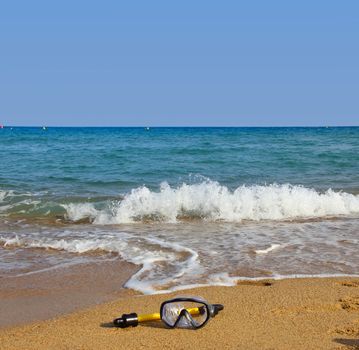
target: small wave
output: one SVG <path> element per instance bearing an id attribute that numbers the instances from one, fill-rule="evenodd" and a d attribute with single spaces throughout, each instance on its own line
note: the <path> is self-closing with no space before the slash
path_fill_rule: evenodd
<path id="1" fill-rule="evenodd" d="M 7 195 L 8 191 L 5 191 L 1 190 L 0 193 L 0 204 L 2 202 Z"/>
<path id="2" fill-rule="evenodd" d="M 20 194 L 15 192 L 14 190 L 0 190 L 0 203 L 1 205 L 3 201 L 4 202 L 10 200 L 11 198 L 18 197 L 25 197 L 31 195 L 28 193 Z"/>
<path id="3" fill-rule="evenodd" d="M 343 192 L 337 192 L 330 189 L 322 194 L 314 189 L 290 185 L 242 186 L 232 191 L 226 187 L 211 181 L 206 181 L 199 184 L 183 184 L 178 187 L 172 187 L 165 183 L 161 185 L 159 192 L 152 191 L 145 186 L 132 190 L 122 201 L 112 202 L 108 208 L 99 210 L 92 204 L 71 204 L 64 207 L 67 212 L 66 216 L 69 220 L 76 221 L 87 218 L 95 224 L 101 225 L 131 223 L 149 220 L 173 223 L 188 219 L 195 219 L 215 221 L 240 222 L 244 220 L 254 221 L 271 220 L 287 220 L 346 216 L 359 214 L 359 196 Z"/>
<path id="4" fill-rule="evenodd" d="M 18 213 L 22 214 L 23 213 L 28 214 L 35 210 L 39 207 L 46 206 L 47 203 L 42 202 L 41 198 L 38 194 L 34 194 L 27 192 L 20 193 L 13 190 L 0 190 L 0 214 L 5 215 L 14 213 Z"/>

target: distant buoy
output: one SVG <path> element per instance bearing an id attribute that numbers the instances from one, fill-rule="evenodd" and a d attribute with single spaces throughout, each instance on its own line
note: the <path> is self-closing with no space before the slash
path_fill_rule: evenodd
<path id="1" fill-rule="evenodd" d="M 146 127 L 145 130 L 148 131 L 151 129 L 148 127 Z"/>
<path id="2" fill-rule="evenodd" d="M 46 130 L 48 129 L 44 126 L 43 128 L 42 126 L 42 130 Z"/>

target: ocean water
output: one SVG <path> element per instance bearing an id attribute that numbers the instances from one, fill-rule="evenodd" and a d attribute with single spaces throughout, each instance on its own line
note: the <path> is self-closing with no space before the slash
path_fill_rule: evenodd
<path id="1" fill-rule="evenodd" d="M 71 264 L 111 259 L 125 260 L 139 265 L 142 269 L 127 282 L 127 287 L 146 293 L 155 293 L 198 285 L 218 284 L 231 285 L 239 279 L 359 274 L 359 127 L 325 128 L 149 128 L 47 128 L 13 128 L 0 129 L 0 277 L 34 273 Z"/>

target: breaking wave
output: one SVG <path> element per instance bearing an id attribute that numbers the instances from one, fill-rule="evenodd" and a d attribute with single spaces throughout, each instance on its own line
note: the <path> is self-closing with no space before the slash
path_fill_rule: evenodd
<path id="1" fill-rule="evenodd" d="M 94 205 L 90 203 L 67 204 L 63 206 L 66 211 L 66 216 L 69 220 L 78 221 L 87 218 L 92 222 L 99 225 L 130 223 L 149 220 L 173 223 L 188 219 L 198 219 L 212 221 L 240 222 L 244 220 L 258 221 L 265 220 L 284 220 L 346 216 L 359 214 L 359 196 L 344 192 L 337 192 L 330 189 L 325 192 L 321 193 L 313 189 L 300 186 L 285 185 L 251 186 L 242 186 L 232 191 L 226 187 L 211 181 L 206 181 L 199 184 L 183 184 L 178 187 L 172 187 L 166 183 L 162 184 L 158 192 L 152 191 L 145 186 L 133 190 L 120 201 L 112 202 L 106 209 L 96 209 Z"/>
<path id="2" fill-rule="evenodd" d="M 274 220 L 290 220 L 346 216 L 355 216 L 359 214 L 359 195 L 350 193 L 331 190 L 320 192 L 312 188 L 287 184 L 258 185 L 248 186 L 244 185 L 232 190 L 214 181 L 207 180 L 196 184 L 183 184 L 174 188 L 163 182 L 157 192 L 145 186 L 134 189 L 122 197 L 115 198 L 96 197 L 88 199 L 76 197 L 55 198 L 48 195 L 25 193 L 21 194 L 10 191 L 0 191 L 0 214 L 5 216 L 12 215 L 60 220 L 64 219 L 71 222 L 89 222 L 99 225 L 124 224 L 148 221 L 174 223 L 187 220 L 220 221 L 231 222 Z"/>

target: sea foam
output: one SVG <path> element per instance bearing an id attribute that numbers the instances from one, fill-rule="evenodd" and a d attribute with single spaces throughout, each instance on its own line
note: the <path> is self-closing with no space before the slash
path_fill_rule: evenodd
<path id="1" fill-rule="evenodd" d="M 89 234 L 81 238 L 62 238 L 40 237 L 36 234 L 18 235 L 8 237 L 0 236 L 0 247 L 11 248 L 41 248 L 47 250 L 55 250 L 81 254 L 101 251 L 105 253 L 115 253 L 125 260 L 140 266 L 139 270 L 127 281 L 125 286 L 139 291 L 145 294 L 149 294 L 165 292 L 170 290 L 163 289 L 163 286 L 175 286 L 180 282 L 182 277 L 186 275 L 193 276 L 200 274 L 203 270 L 199 264 L 197 252 L 191 248 L 182 246 L 174 242 L 169 242 L 155 238 L 145 237 L 139 238 L 125 232 L 116 232 L 116 234 Z M 136 244 L 140 244 L 141 248 L 137 247 Z M 166 270 L 171 271 L 169 275 Z"/>

